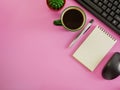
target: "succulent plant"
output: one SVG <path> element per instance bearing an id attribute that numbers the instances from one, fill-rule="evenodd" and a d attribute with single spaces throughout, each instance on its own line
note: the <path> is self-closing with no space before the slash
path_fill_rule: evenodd
<path id="1" fill-rule="evenodd" d="M 47 0 L 47 3 L 49 7 L 55 10 L 59 10 L 64 6 L 65 2 L 65 0 Z"/>

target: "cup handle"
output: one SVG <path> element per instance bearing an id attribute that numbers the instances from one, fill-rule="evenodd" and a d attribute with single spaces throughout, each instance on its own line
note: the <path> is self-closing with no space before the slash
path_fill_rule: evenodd
<path id="1" fill-rule="evenodd" d="M 62 24 L 61 20 L 54 20 L 54 25 L 58 26 L 62 26 Z"/>

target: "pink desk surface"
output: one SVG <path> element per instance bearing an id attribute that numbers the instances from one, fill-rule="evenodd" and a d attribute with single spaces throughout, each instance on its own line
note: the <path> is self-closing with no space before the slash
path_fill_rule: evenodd
<path id="1" fill-rule="evenodd" d="M 53 20 L 58 19 L 59 19 L 61 13 L 63 9 L 69 6 L 78 6 L 82 8 L 82 7 L 77 4 L 74 0 L 65 0 L 67 1 L 64 8 L 60 11 L 54 11 L 48 8 L 46 4 L 46 0 L 0 0 L 0 90 L 120 90 L 120 77 L 119 77 L 111 81 L 103 79 L 101 75 L 101 72 L 105 64 L 108 60 L 113 54 L 115 52 L 120 52 L 120 37 L 109 28 L 102 23 L 96 18 L 84 9 L 87 15 L 87 22 L 92 18 L 96 19 L 92 27 L 73 48 L 69 49 L 68 46 L 75 36 L 76 36 L 77 32 L 71 32 L 67 31 L 62 27 L 58 27 L 53 25 Z M 84 39 L 90 31 L 94 26 L 99 25 L 106 29 L 109 32 L 115 37 L 119 40 L 116 44 L 106 56 L 103 60 L 95 70 L 94 72 L 91 72 L 78 62 L 72 57 L 73 52 L 77 49 L 80 44 Z"/>

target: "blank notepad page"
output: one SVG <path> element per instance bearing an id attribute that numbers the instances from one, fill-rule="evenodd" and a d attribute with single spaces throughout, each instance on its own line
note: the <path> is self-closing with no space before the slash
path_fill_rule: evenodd
<path id="1" fill-rule="evenodd" d="M 73 57 L 81 63 L 91 71 L 95 71 L 94 70 L 100 62 L 109 51 L 113 46 L 116 42 L 117 40 L 109 34 L 102 28 L 100 26 L 96 26 L 95 28 L 87 38 L 80 46 L 75 52 L 73 55 Z"/>

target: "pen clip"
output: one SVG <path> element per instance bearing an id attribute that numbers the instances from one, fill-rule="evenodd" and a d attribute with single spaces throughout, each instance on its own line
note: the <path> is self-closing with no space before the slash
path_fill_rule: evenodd
<path id="1" fill-rule="evenodd" d="M 88 31 L 90 27 L 83 33 L 84 34 Z"/>

